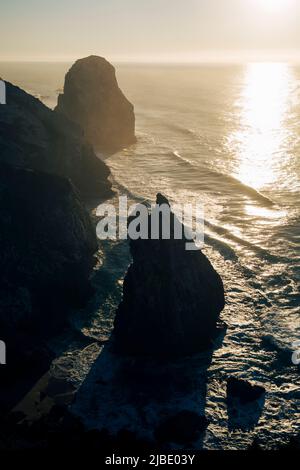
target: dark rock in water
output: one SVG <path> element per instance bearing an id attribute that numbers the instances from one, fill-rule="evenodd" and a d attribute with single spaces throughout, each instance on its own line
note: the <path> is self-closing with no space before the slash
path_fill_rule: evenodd
<path id="1" fill-rule="evenodd" d="M 65 178 L 32 170 L 17 169 L 0 163 L 0 327 L 1 339 L 7 343 L 7 366 L 1 368 L 1 375 L 11 373 L 14 385 L 17 379 L 14 367 L 23 370 L 25 357 L 31 358 L 31 352 L 35 351 L 35 362 L 42 358 L 38 345 L 42 340 L 63 325 L 71 308 L 80 307 L 84 304 L 91 292 L 89 278 L 94 262 L 93 255 L 97 249 L 96 235 L 88 214 L 72 184 Z"/>
<path id="2" fill-rule="evenodd" d="M 37 99 L 15 86 L 6 82 L 7 104 L 0 106 L 0 163 L 6 163 L 14 167 L 25 168 L 56 174 L 70 179 L 83 197 L 90 197 L 102 199 L 112 196 L 111 184 L 107 179 L 110 173 L 105 163 L 98 159 L 90 145 L 84 140 L 82 131 L 79 126 L 69 120 L 64 116 L 52 111 Z"/>
<path id="3" fill-rule="evenodd" d="M 158 193 L 156 197 L 156 204 L 160 206 L 161 205 L 165 204 L 169 206 L 170 206 L 168 199 L 163 195 L 160 193 Z"/>
<path id="4" fill-rule="evenodd" d="M 155 436 L 158 442 L 164 443 L 165 442 L 185 445 L 190 444 L 197 440 L 201 433 L 205 431 L 209 423 L 205 416 L 200 416 L 195 412 L 187 410 L 183 410 L 175 415 L 168 418 L 159 425 L 155 432 Z"/>
<path id="5" fill-rule="evenodd" d="M 201 351 L 210 347 L 216 331 L 216 324 L 220 313 L 224 306 L 224 290 L 221 278 L 205 255 L 200 250 L 186 251 L 186 240 L 184 236 L 179 240 L 174 238 L 174 233 L 171 229 L 171 239 L 167 240 L 160 235 L 159 239 L 137 240 L 131 240 L 130 245 L 133 261 L 127 272 L 124 282 L 123 291 L 123 299 L 118 308 L 115 320 L 114 341 L 115 348 L 118 352 L 131 355 L 166 356 L 181 356 Z M 162 195 L 158 195 L 157 200 L 158 205 L 169 202 Z M 170 228 L 172 229 L 175 215 L 171 214 Z M 148 223 L 149 233 L 151 229 L 151 218 L 149 214 Z"/>
<path id="6" fill-rule="evenodd" d="M 242 404 L 246 404 L 254 401 L 259 399 L 265 395 L 265 389 L 261 386 L 256 385 L 252 385 L 250 382 L 239 379 L 231 377 L 227 381 L 227 399 L 229 400 L 235 398 L 239 400 Z"/>
<path id="7" fill-rule="evenodd" d="M 118 86 L 114 67 L 102 57 L 92 56 L 77 60 L 65 76 L 64 94 L 59 95 L 56 111 L 66 116 L 81 126 L 88 141 L 93 144 L 94 148 L 106 154 L 110 154 L 136 142 L 135 133 L 135 119 L 133 106 L 126 98 Z"/>
<path id="8" fill-rule="evenodd" d="M 249 432 L 255 429 L 260 419 L 263 410 L 265 399 L 265 390 L 264 388 L 250 383 L 246 381 L 230 377 L 227 381 L 227 404 L 228 426 L 229 431 L 234 431 L 241 430 L 244 432 Z"/>

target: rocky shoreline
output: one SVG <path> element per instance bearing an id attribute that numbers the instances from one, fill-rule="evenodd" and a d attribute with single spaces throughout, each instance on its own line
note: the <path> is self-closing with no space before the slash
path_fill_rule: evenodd
<path id="1" fill-rule="evenodd" d="M 113 82 L 105 83 L 118 96 L 113 68 L 101 58 L 92 57 L 79 61 L 66 78 L 64 94 L 60 97 L 57 111 L 51 111 L 30 95 L 8 83 L 8 108 L 0 108 L 0 218 L 2 226 L 0 262 L 1 272 L 0 321 L 1 333 L 8 345 L 8 367 L 0 370 L 5 386 L 1 388 L 1 429 L 0 448 L 19 449 L 37 448 L 126 449 L 203 449 L 206 432 L 213 436 L 211 414 L 206 410 L 212 355 L 219 352 L 227 327 L 219 317 L 225 305 L 223 281 L 204 253 L 184 251 L 184 240 L 138 240 L 130 242 L 132 262 L 125 275 L 122 300 L 116 312 L 114 331 L 109 328 L 105 339 L 93 341 L 83 335 L 79 342 L 89 358 L 84 379 L 76 384 L 67 378 L 68 370 L 63 367 L 61 376 L 55 372 L 55 351 L 49 347 L 48 338 L 71 333 L 70 319 L 78 309 L 87 314 L 89 305 L 102 289 L 100 267 L 95 267 L 98 246 L 92 221 L 87 209 L 112 196 L 109 168 L 95 154 L 93 147 L 109 153 L 135 142 L 133 109 L 122 94 L 120 106 L 126 106 L 126 131 L 120 140 L 110 138 L 101 145 L 102 131 L 92 135 L 89 121 L 79 122 L 82 112 L 78 101 L 76 111 L 69 108 L 77 93 L 87 95 L 84 106 L 100 120 L 101 108 L 91 100 L 104 76 Z M 230 361 L 234 362 L 226 348 L 218 361 L 228 361 L 229 368 L 216 374 L 213 406 L 218 407 L 218 419 L 224 426 L 226 410 L 228 433 L 251 433 L 258 425 L 270 390 L 254 377 L 248 377 L 247 369 L 236 372 Z M 242 443 L 245 449 L 255 450 L 266 447 L 266 443 L 249 435 Z M 260 339 L 250 335 L 248 346 L 262 356 Z M 91 89 L 85 85 L 96 67 L 99 71 Z M 113 128 L 117 134 L 124 123 L 124 115 L 120 114 L 121 122 Z M 296 437 L 288 445 L 292 448 L 299 448 L 299 441 Z M 157 196 L 158 204 L 169 203 L 161 194 Z M 238 341 L 231 330 L 233 345 Z M 253 315 L 254 301 L 249 310 Z M 80 78 L 76 87 L 76 73 Z M 90 278 L 94 276 L 94 290 Z"/>
<path id="2" fill-rule="evenodd" d="M 1 340 L 7 345 L 7 365 L 0 370 L 4 384 L 0 390 L 1 399 L 0 414 L 5 414 L 31 387 L 35 380 L 50 367 L 53 356 L 46 343 L 47 339 L 68 326 L 69 316 L 74 309 L 83 307 L 92 293 L 90 279 L 96 260 L 95 255 L 98 249 L 96 234 L 88 209 L 111 197 L 113 193 L 109 179 L 110 171 L 104 162 L 98 158 L 80 126 L 60 113 L 50 110 L 40 101 L 9 82 L 5 82 L 7 103 L 0 107 L 0 216 L 2 230 L 0 236 L 0 322 Z"/>

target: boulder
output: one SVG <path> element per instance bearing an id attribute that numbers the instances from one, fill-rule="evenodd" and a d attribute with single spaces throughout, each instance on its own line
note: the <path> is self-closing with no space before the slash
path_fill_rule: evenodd
<path id="1" fill-rule="evenodd" d="M 108 180 L 110 173 L 108 167 L 95 154 L 92 148 L 83 137 L 83 133 L 79 126 L 69 120 L 64 116 L 54 112 L 48 108 L 40 101 L 24 91 L 10 83 L 6 82 L 7 104 L 0 106 L 0 162 L 8 164 L 13 167 L 26 168 L 58 175 L 70 179 L 83 198 L 91 198 L 104 199 L 112 196 L 111 184 Z"/>
<path id="2" fill-rule="evenodd" d="M 229 377 L 227 381 L 227 400 L 238 399 L 241 404 L 245 404 L 250 403 L 259 399 L 264 396 L 266 390 L 262 387 L 257 385 L 252 385 L 250 382 L 233 377 Z"/>
<path id="3" fill-rule="evenodd" d="M 123 94 L 118 85 L 114 67 L 102 57 L 92 56 L 76 61 L 66 75 L 63 94 L 59 95 L 56 110 L 59 114 L 63 114 L 81 126 L 85 136 L 95 149 L 105 154 L 111 154 L 136 142 L 135 133 L 135 119 L 133 106 Z"/>
<path id="4" fill-rule="evenodd" d="M 158 239 L 140 239 L 130 241 L 130 247 L 133 260 L 126 274 L 123 287 L 123 298 L 116 313 L 113 343 L 116 351 L 124 354 L 162 357 L 171 356 L 181 356 L 199 352 L 211 347 L 216 331 L 216 326 L 219 315 L 224 306 L 224 290 L 221 278 L 215 270 L 206 256 L 199 250 L 186 251 L 186 236 L 179 240 L 174 238 L 173 225 L 175 216 L 171 213 L 170 223 L 171 229 L 171 239 L 162 239 L 161 233 Z M 161 195 L 157 195 L 157 205 L 168 204 L 168 200 Z M 149 213 L 148 223 L 149 234 L 151 230 L 151 217 Z"/>

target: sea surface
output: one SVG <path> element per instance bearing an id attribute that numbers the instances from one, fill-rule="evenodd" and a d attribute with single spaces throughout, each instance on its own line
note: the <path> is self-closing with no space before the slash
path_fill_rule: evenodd
<path id="1" fill-rule="evenodd" d="M 224 280 L 227 304 L 222 317 L 229 327 L 222 346 L 214 352 L 209 368 L 205 412 L 210 421 L 203 443 L 204 448 L 246 448 L 257 435 L 265 447 L 272 447 L 300 431 L 300 392 L 299 369 L 292 362 L 293 341 L 300 340 L 300 204 L 300 66 L 283 63 L 251 63 L 238 65 L 210 65 L 176 66 L 116 64 L 118 84 L 135 107 L 137 144 L 106 159 L 112 173 L 113 185 L 119 194 L 128 196 L 130 202 L 145 200 L 154 201 L 157 192 L 162 192 L 174 203 L 203 203 L 205 218 L 205 252 Z M 53 366 L 54 373 L 71 376 L 74 384 L 80 384 L 89 370 L 93 361 L 101 352 L 101 343 L 109 337 L 115 309 L 121 297 L 123 280 L 130 258 L 127 243 L 107 242 L 102 244 L 94 283 L 102 287 L 88 312 L 74 312 L 74 331 L 55 345 L 62 354 Z M 0 63 L 0 76 L 20 86 L 53 108 L 62 89 L 64 76 L 70 65 L 66 63 Z M 264 386 L 267 391 L 265 402 L 254 423 L 250 422 L 247 430 L 232 425 L 226 404 L 225 379 L 231 375 L 247 379 Z"/>

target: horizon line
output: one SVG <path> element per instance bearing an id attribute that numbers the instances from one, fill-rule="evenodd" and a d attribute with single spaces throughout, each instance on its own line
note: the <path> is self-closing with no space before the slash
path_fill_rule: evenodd
<path id="1" fill-rule="evenodd" d="M 293 50 L 270 50 L 266 49 L 260 50 L 245 50 L 240 51 L 232 50 L 218 50 L 202 51 L 202 53 L 191 53 L 189 52 L 177 54 L 168 53 L 158 54 L 133 55 L 117 54 L 93 51 L 85 53 L 80 52 L 76 55 L 46 56 L 6 56 L 0 56 L 0 62 L 13 63 L 11 62 L 26 63 L 31 63 L 35 62 L 44 63 L 70 63 L 89 56 L 94 55 L 100 56 L 113 63 L 124 64 L 153 64 L 178 65 L 207 64 L 222 63 L 227 64 L 257 62 L 279 62 L 300 63 L 300 55 L 299 51 Z"/>
<path id="2" fill-rule="evenodd" d="M 124 65 L 153 65 L 170 66 L 179 65 L 183 66 L 204 65 L 234 65 L 254 63 L 279 63 L 300 64 L 300 57 L 298 58 L 268 58 L 246 58 L 222 60 L 221 59 L 209 60 L 208 59 L 188 61 L 180 60 L 175 61 L 153 60 L 124 60 L 106 59 L 113 64 Z M 0 64 L 12 64 L 16 63 L 31 64 L 35 63 L 54 64 L 65 64 L 74 63 L 78 60 L 85 57 L 77 57 L 79 58 L 67 59 L 4 59 L 0 58 Z"/>

